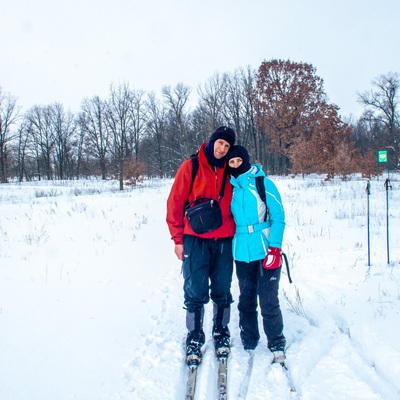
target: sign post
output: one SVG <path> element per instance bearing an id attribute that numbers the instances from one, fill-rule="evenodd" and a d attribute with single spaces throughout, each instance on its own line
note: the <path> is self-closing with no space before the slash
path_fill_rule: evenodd
<path id="1" fill-rule="evenodd" d="M 387 150 L 378 150 L 377 155 L 377 159 L 378 163 L 386 163 L 387 165 L 388 174 L 388 178 L 387 178 L 389 181 L 389 169 L 388 154 Z"/>
<path id="2" fill-rule="evenodd" d="M 377 153 L 377 162 L 380 163 L 386 163 L 387 165 L 388 176 L 384 184 L 386 191 L 386 214 L 387 246 L 387 263 L 390 264 L 389 247 L 389 189 L 393 189 L 390 183 L 389 172 L 389 161 L 388 154 L 387 150 L 379 150 Z"/>

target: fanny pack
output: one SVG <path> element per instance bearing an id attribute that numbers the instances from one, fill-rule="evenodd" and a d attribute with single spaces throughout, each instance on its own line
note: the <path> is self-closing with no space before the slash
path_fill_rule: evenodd
<path id="1" fill-rule="evenodd" d="M 219 195 L 219 200 L 217 201 L 211 198 L 201 197 L 196 199 L 185 206 L 185 210 L 184 212 L 188 222 L 194 232 L 200 234 L 210 232 L 222 226 L 222 214 L 220 206 L 220 202 L 224 195 L 225 183 L 226 185 L 227 170 L 225 169 L 222 183 Z M 193 181 L 192 179 L 190 190 L 192 190 Z"/>
<path id="2" fill-rule="evenodd" d="M 192 229 L 195 233 L 200 234 L 212 231 L 218 228 L 222 225 L 222 215 L 220 206 L 218 201 L 210 198 L 199 198 L 189 203 L 185 208 L 185 215 Z"/>

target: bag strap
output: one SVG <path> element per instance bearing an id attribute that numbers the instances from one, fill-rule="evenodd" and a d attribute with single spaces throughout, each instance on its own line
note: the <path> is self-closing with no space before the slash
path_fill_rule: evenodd
<path id="1" fill-rule="evenodd" d="M 220 191 L 219 196 L 218 202 L 220 202 L 224 196 L 224 194 L 226 183 L 227 178 L 228 174 L 228 170 L 226 166 L 224 169 L 223 180 Z"/>
<path id="2" fill-rule="evenodd" d="M 264 203 L 266 207 L 266 210 L 264 220 L 265 222 L 269 217 L 269 211 L 268 206 L 266 200 L 266 194 L 264 182 L 264 177 L 262 176 L 258 176 L 255 178 L 256 184 L 256 188 L 261 199 Z"/>
<path id="3" fill-rule="evenodd" d="M 191 193 L 194 181 L 198 171 L 199 167 L 199 165 L 198 152 L 194 154 L 190 156 L 190 157 L 192 164 L 192 179 L 191 181 L 189 193 Z M 228 173 L 228 169 L 225 167 L 224 169 L 223 180 L 219 194 L 219 197 L 218 202 L 220 202 L 224 196 L 225 187 Z"/>
<path id="4" fill-rule="evenodd" d="M 198 152 L 190 156 L 192 164 L 192 179 L 191 181 L 189 193 L 191 193 L 193 185 L 194 180 L 197 174 L 199 166 L 198 153 Z"/>

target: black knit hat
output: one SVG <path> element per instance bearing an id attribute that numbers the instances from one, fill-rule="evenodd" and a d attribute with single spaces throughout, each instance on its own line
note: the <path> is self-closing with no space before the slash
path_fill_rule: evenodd
<path id="1" fill-rule="evenodd" d="M 250 161 L 250 157 L 248 152 L 246 148 L 240 145 L 237 145 L 230 148 L 226 158 L 229 163 L 229 160 L 236 157 L 240 157 L 242 159 L 243 163 L 248 164 Z"/>
<path id="2" fill-rule="evenodd" d="M 240 157 L 242 159 L 242 163 L 239 167 L 235 168 L 233 168 L 229 166 L 228 167 L 230 174 L 234 176 L 235 178 L 240 175 L 248 171 L 251 167 L 250 160 L 250 156 L 246 148 L 242 146 L 238 145 L 234 146 L 232 146 L 227 154 L 226 159 L 229 164 L 229 160 L 236 157 Z"/>
<path id="3" fill-rule="evenodd" d="M 222 126 L 218 128 L 217 128 L 211 136 L 210 138 L 210 142 L 218 139 L 222 139 L 226 141 L 232 146 L 234 145 L 236 139 L 236 135 L 234 130 L 226 126 Z"/>

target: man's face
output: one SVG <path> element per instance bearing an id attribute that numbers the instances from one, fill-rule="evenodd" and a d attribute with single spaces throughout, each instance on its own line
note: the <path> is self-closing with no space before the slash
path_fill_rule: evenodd
<path id="1" fill-rule="evenodd" d="M 224 157 L 227 153 L 230 147 L 230 144 L 226 141 L 222 139 L 217 139 L 214 143 L 214 156 L 216 159 L 220 159 Z"/>

